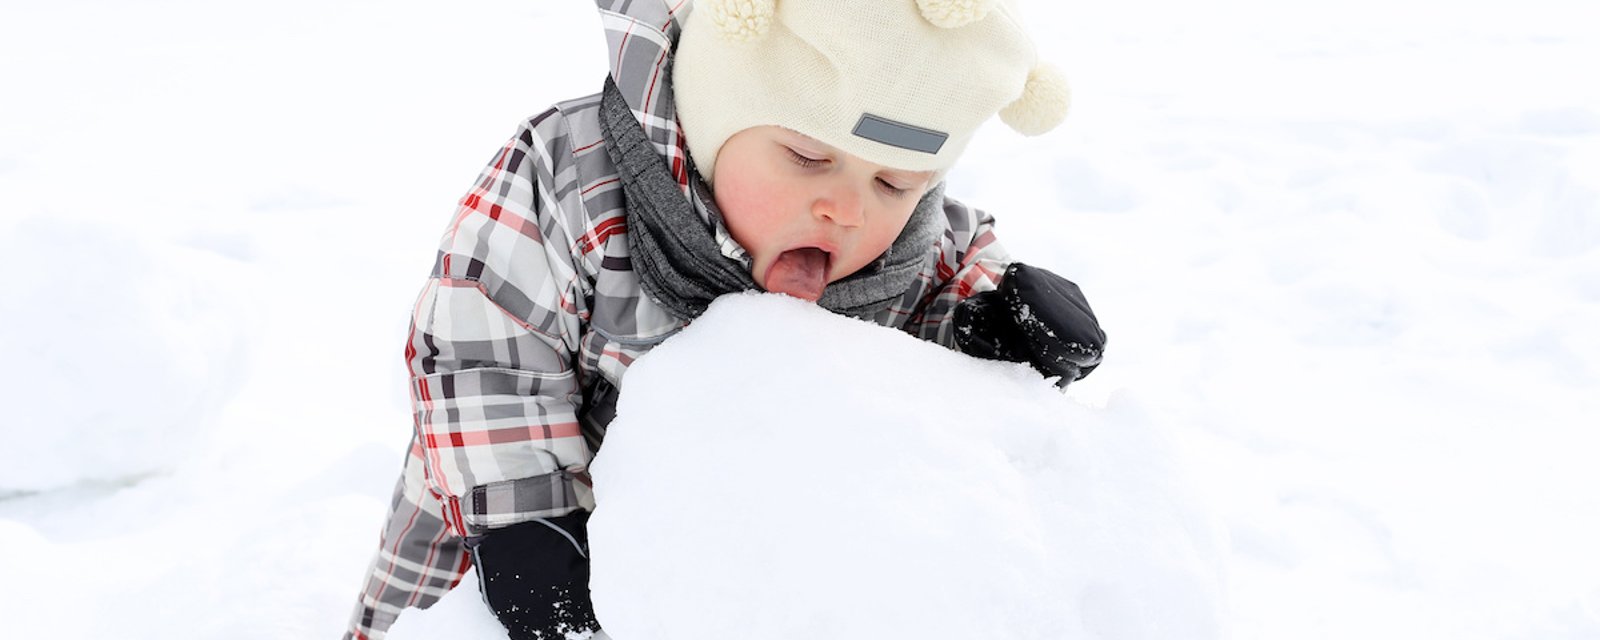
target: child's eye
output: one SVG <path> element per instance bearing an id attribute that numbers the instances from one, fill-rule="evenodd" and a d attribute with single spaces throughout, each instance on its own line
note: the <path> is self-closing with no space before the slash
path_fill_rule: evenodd
<path id="1" fill-rule="evenodd" d="M 801 167 L 810 168 L 822 164 L 824 160 L 812 158 L 801 154 L 791 148 L 786 148 L 792 160 Z"/>
<path id="2" fill-rule="evenodd" d="M 907 189 L 899 188 L 881 178 L 877 178 L 876 181 L 880 189 L 885 192 L 886 195 L 893 197 L 898 197 L 902 196 L 908 191 Z"/>

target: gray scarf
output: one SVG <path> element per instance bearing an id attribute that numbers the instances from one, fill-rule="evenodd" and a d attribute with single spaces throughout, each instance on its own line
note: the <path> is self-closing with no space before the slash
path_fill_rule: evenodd
<path id="1" fill-rule="evenodd" d="M 694 203 L 687 199 L 612 80 L 608 76 L 599 111 L 608 155 L 616 166 L 624 194 L 631 261 L 646 295 L 681 319 L 691 320 L 701 315 L 712 300 L 724 294 L 761 289 L 744 265 L 721 254 L 709 222 L 696 213 L 697 204 L 719 218 L 711 192 L 691 165 L 688 170 Z M 836 313 L 865 318 L 882 311 L 909 289 L 931 254 L 930 248 L 942 232 L 942 183 L 923 196 L 905 228 L 887 252 L 861 270 L 827 286 L 818 304 Z"/>

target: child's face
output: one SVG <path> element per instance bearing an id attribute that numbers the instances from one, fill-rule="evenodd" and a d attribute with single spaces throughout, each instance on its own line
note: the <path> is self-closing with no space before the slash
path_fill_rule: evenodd
<path id="1" fill-rule="evenodd" d="M 821 297 L 825 285 L 854 273 L 883 254 L 900 234 L 932 179 L 933 172 L 902 171 L 869 162 L 791 130 L 773 126 L 747 128 L 729 138 L 718 153 L 713 179 L 715 200 L 732 235 L 753 257 L 752 277 L 767 290 L 814 301 Z"/>

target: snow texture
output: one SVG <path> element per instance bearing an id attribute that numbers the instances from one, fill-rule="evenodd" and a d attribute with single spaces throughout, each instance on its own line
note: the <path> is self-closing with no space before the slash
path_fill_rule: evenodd
<path id="1" fill-rule="evenodd" d="M 1173 467 L 1165 438 L 1134 403 L 1117 401 L 1107 410 L 1085 409 L 1025 366 L 979 361 L 880 326 L 832 315 L 810 304 L 774 294 L 720 298 L 696 323 L 634 363 L 605 446 L 592 467 L 598 506 L 590 525 L 595 610 L 613 638 L 926 639 L 993 637 L 1042 640 L 1091 634 L 1100 638 L 1221 637 L 1222 551 L 1189 482 Z"/>
<path id="2" fill-rule="evenodd" d="M 241 331 L 251 321 L 229 277 L 241 275 L 238 267 L 217 254 L 195 248 L 163 246 L 119 225 L 94 225 L 75 220 L 31 216 L 8 233 L 9 259 L 37 275 L 13 279 L 9 296 L 0 296 L 0 317 L 7 318 L 5 331 L 0 331 L 0 352 L 8 355 L 8 370 L 31 373 L 7 380 L 6 391 L 20 401 L 8 403 L 7 419 L 0 422 L 0 440 L 27 445 L 0 447 L 0 497 L 91 484 L 114 486 L 170 470 L 193 451 L 196 439 L 240 381 L 244 345 Z M 83 266 L 53 271 L 46 266 L 60 263 Z"/>
<path id="3" fill-rule="evenodd" d="M 1585 80 L 1585 60 L 1600 59 L 1600 4 L 1567 0 L 1354 0 L 1338 3 L 1128 1 L 1112 3 L 1023 2 L 1043 60 L 1058 64 L 1074 88 L 1073 114 L 1050 134 L 1024 139 L 993 121 L 949 175 L 949 192 L 996 215 L 1009 252 L 1080 283 L 1110 335 L 1105 364 L 1051 403 L 1078 420 L 1057 424 L 1058 438 L 1152 450 L 1068 449 L 1061 459 L 1096 464 L 1141 457 L 1179 469 L 1147 481 L 1192 480 L 1193 501 L 1150 505 L 1150 517 L 1190 513 L 1219 519 L 1227 537 L 1222 631 L 1234 638 L 1538 640 L 1600 639 L 1600 464 L 1600 160 L 1600 83 Z M 362 0 L 260 4 L 169 0 L 135 3 L 68 1 L 8 4 L 0 38 L 0 235 L 13 275 L 0 301 L 0 403 L 0 614 L 7 638 L 329 638 L 343 629 L 376 541 L 411 426 L 401 354 L 410 310 L 456 202 L 519 121 L 557 101 L 598 91 L 608 58 L 592 3 L 486 0 L 460 5 Z M 471 578 L 434 609 L 401 617 L 422 637 L 495 637 Z M 1134 630 L 1144 617 L 1095 602 L 1142 601 L 1121 592 L 1062 605 L 1113 629 Z M 1109 468 L 1107 495 L 1159 495 L 1139 477 Z M 984 487 L 1006 500 L 984 508 L 1009 510 L 1030 496 Z M 1010 452 L 1018 425 L 981 450 Z M 1051 528 L 1054 505 L 1017 539 Z M 730 391 L 728 411 L 763 413 Z M 1096 506 L 1074 493 L 1059 508 Z"/>

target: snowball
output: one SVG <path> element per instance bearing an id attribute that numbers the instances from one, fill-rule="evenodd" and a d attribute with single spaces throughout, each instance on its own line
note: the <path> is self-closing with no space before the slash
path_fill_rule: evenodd
<path id="1" fill-rule="evenodd" d="M 614 422 L 592 470 L 598 506 L 590 525 L 594 599 L 600 621 L 616 640 L 882 638 L 1065 638 L 1092 634 L 1101 638 L 1219 637 L 1220 555 L 1209 524 L 1169 463 L 1159 434 L 1130 406 L 1093 411 L 1066 398 L 1025 366 L 978 361 L 887 328 L 827 313 L 813 305 L 773 294 L 720 298 L 697 322 L 632 365 Z"/>

